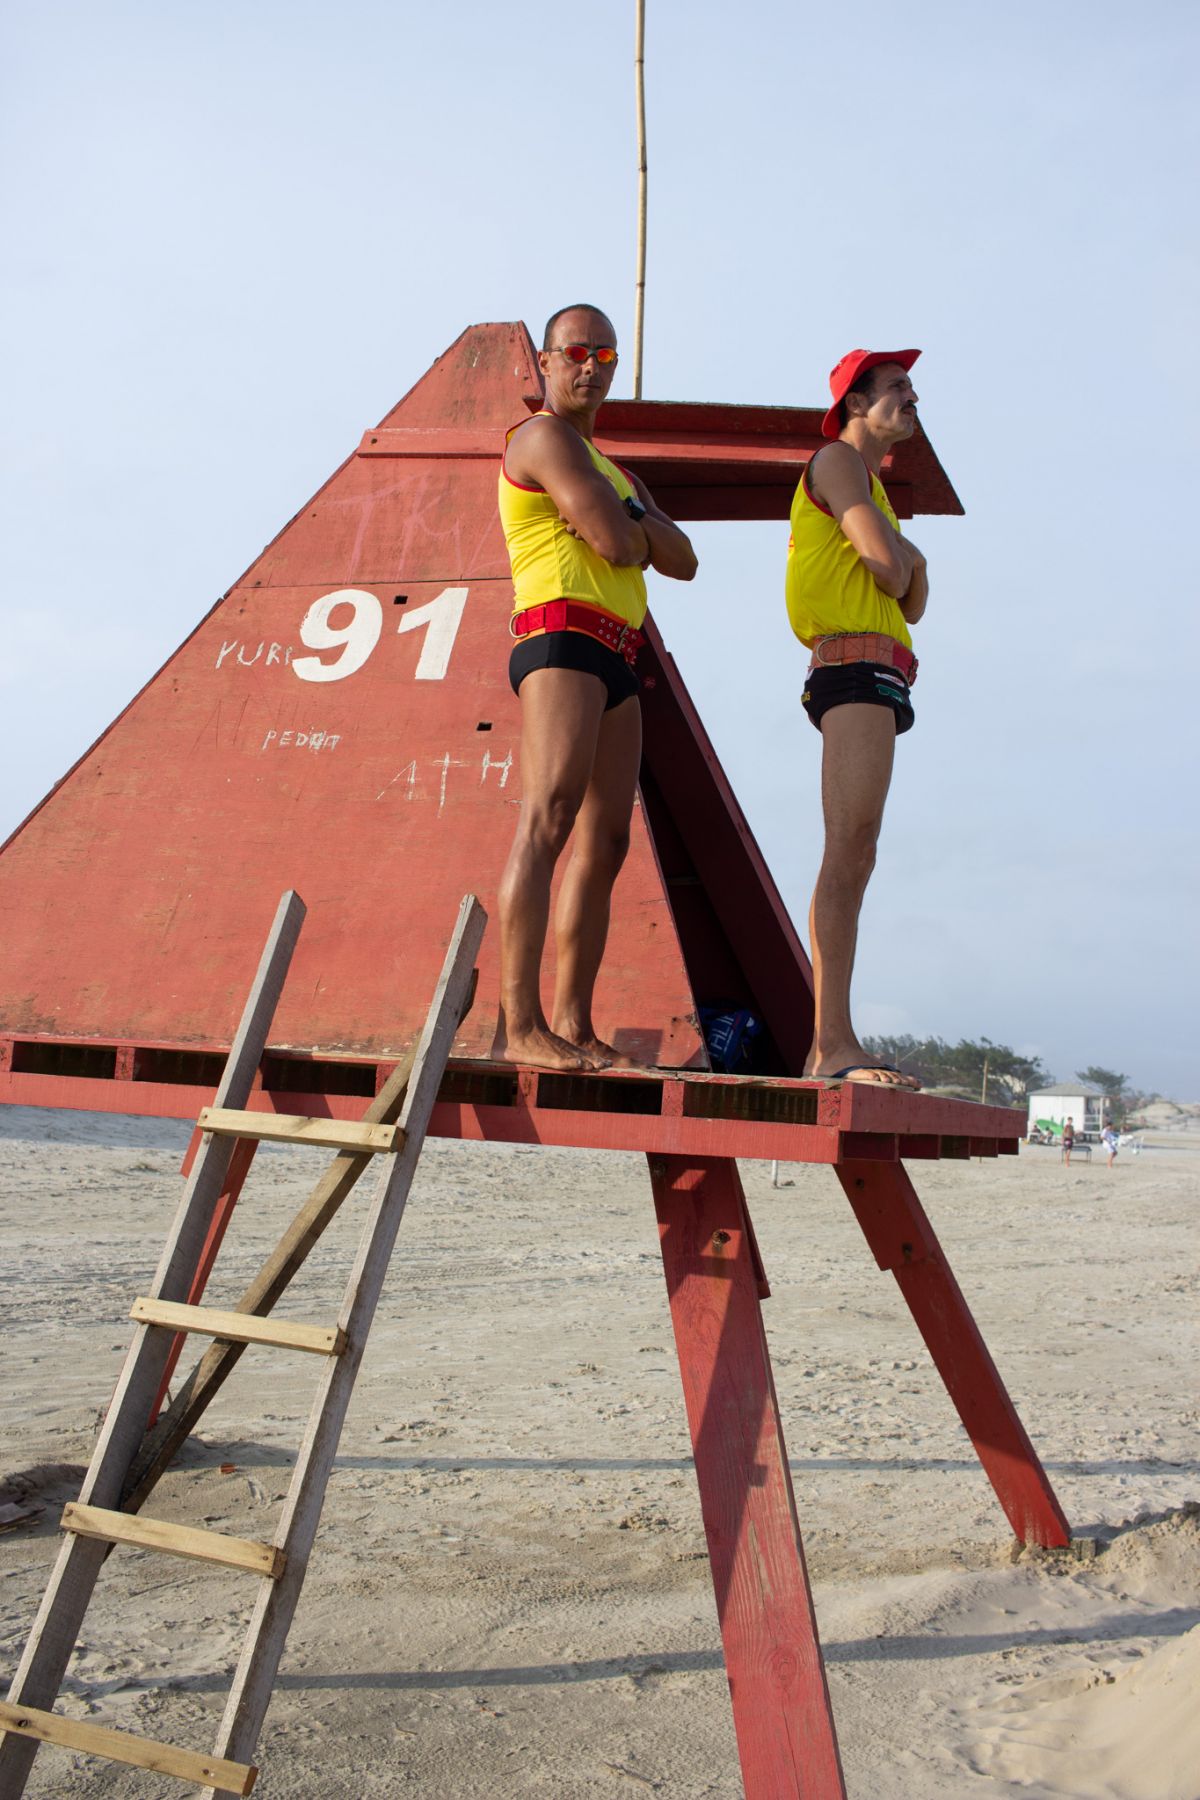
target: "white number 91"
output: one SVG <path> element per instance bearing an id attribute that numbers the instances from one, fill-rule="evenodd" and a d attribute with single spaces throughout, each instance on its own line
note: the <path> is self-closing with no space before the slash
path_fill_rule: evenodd
<path id="1" fill-rule="evenodd" d="M 310 606 L 301 623 L 299 633 L 302 643 L 313 650 L 340 649 L 341 655 L 326 663 L 315 656 L 293 658 L 291 668 L 300 679 L 311 682 L 331 682 L 353 674 L 363 666 L 375 648 L 381 634 L 383 613 L 379 599 L 368 591 L 347 588 L 322 596 Z M 336 626 L 330 624 L 330 615 L 340 607 L 350 607 L 351 615 L 345 624 Z"/>

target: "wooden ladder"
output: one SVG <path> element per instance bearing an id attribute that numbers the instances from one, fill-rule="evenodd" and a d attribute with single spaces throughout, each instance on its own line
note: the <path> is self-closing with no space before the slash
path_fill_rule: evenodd
<path id="1" fill-rule="evenodd" d="M 256 1777 L 253 1755 L 302 1585 L 342 1427 L 447 1057 L 474 990 L 473 964 L 487 918 L 477 899 L 465 897 L 421 1038 L 358 1123 L 245 1111 L 306 908 L 295 893 L 283 895 L 214 1103 L 196 1122 L 204 1134 L 149 1293 L 134 1300 L 130 1315 L 138 1324 L 78 1499 L 64 1509 L 62 1546 L 0 1718 L 0 1800 L 19 1800 L 40 1742 L 51 1743 L 199 1783 L 210 1800 L 249 1793 Z M 118 1542 L 229 1566 L 258 1576 L 261 1582 L 212 1756 L 64 1717 L 52 1709 L 104 1559 Z M 316 1395 L 274 1539 L 268 1544 L 139 1516 L 136 1511 L 244 1350 L 260 1343 L 322 1357 Z M 244 1138 L 317 1144 L 340 1152 L 235 1309 L 227 1311 L 184 1304 L 213 1207 L 223 1188 L 235 1144 Z M 335 1325 L 288 1324 L 265 1317 L 361 1174 L 381 1154 L 391 1158 L 370 1209 Z M 182 1332 L 206 1334 L 214 1341 L 151 1433 L 145 1429 L 176 1335 Z"/>

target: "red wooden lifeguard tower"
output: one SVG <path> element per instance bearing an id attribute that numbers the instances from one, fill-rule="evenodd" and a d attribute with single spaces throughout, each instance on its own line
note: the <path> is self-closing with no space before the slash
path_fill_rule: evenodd
<path id="1" fill-rule="evenodd" d="M 283 1112 L 358 1119 L 416 1034 L 459 898 L 472 889 L 490 906 L 519 800 L 518 710 L 505 676 L 511 582 L 494 500 L 503 429 L 541 402 L 541 375 L 524 326 L 493 323 L 468 329 L 280 533 L 109 729 L 0 850 L 0 1101 L 193 1118 L 210 1101 L 260 941 L 282 888 L 300 889 L 310 910 L 253 1104 Z M 657 1068 L 635 1074 L 548 1075 L 489 1064 L 496 938 L 484 941 L 479 1002 L 464 1024 L 431 1121 L 435 1134 L 487 1140 L 642 1150 L 648 1155 L 745 1781 L 751 1799 L 844 1792 L 759 1305 L 767 1289 L 733 1158 L 740 1156 L 828 1163 L 840 1181 L 880 1267 L 893 1272 L 1018 1539 L 1065 1545 L 1067 1525 L 903 1167 L 910 1160 L 1015 1154 L 1023 1120 L 1005 1109 L 801 1078 L 813 1020 L 809 962 L 673 663 L 652 625 L 642 660 L 645 749 L 632 852 L 616 891 L 611 954 L 597 992 L 598 1029 Z M 796 480 L 820 439 L 820 409 L 613 401 L 602 411 L 598 445 L 639 472 L 676 518 L 786 518 Z M 882 472 L 898 516 L 962 510 L 920 429 Z M 752 1077 L 710 1074 L 698 1009 L 745 1006 L 765 1024 Z"/>

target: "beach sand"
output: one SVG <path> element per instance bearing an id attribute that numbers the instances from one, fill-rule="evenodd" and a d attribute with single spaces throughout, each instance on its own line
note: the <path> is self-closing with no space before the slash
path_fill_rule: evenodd
<path id="1" fill-rule="evenodd" d="M 423 1155 L 327 1496 L 323 1523 L 258 1753 L 263 1800 L 338 1800 L 403 1795 L 734 1798 L 742 1789 L 645 1163 L 635 1156 L 430 1142 Z M 1178 1141 L 1105 1169 L 1032 1148 L 1003 1161 L 914 1165 L 914 1181 L 1075 1532 L 1102 1540 L 1095 1559 L 1014 1553 L 1010 1532 L 890 1277 L 877 1272 L 831 1171 L 785 1165 L 776 1191 L 767 1164 L 741 1165 L 773 1293 L 764 1310 L 851 1800 L 1070 1796 L 1072 1800 L 1197 1800 L 1200 1787 L 1200 1472 L 1197 1465 L 1196 1222 L 1200 1154 Z M 177 1199 L 187 1128 L 176 1123 L 0 1108 L 4 1380 L 0 1443 L 0 1668 L 12 1670 L 57 1548 L 60 1504 L 73 1496 L 128 1340 L 127 1307 L 148 1282 Z M 108 1562 L 60 1700 L 62 1711 L 199 1749 L 209 1749 L 255 1584 L 234 1573 L 120 1548 Z M 309 1358 L 250 1351 L 147 1511 L 249 1537 L 269 1537 L 313 1390 Z M 323 1166 L 319 1152 L 261 1149 L 207 1298 L 230 1305 Z M 44 1747 L 27 1791 L 33 1796 L 175 1796 L 178 1783 Z M 281 1316 L 331 1322 L 363 1211 L 365 1192 L 347 1207 L 280 1308 Z"/>

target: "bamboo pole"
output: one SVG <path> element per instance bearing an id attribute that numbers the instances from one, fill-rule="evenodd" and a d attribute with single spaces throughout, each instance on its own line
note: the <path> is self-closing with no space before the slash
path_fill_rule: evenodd
<path id="1" fill-rule="evenodd" d="M 645 285 L 647 208 L 647 169 L 644 70 L 645 0 L 635 0 L 636 19 L 635 32 L 635 80 L 638 146 L 638 229 L 635 303 L 633 398 L 642 398 L 643 330 Z"/>

